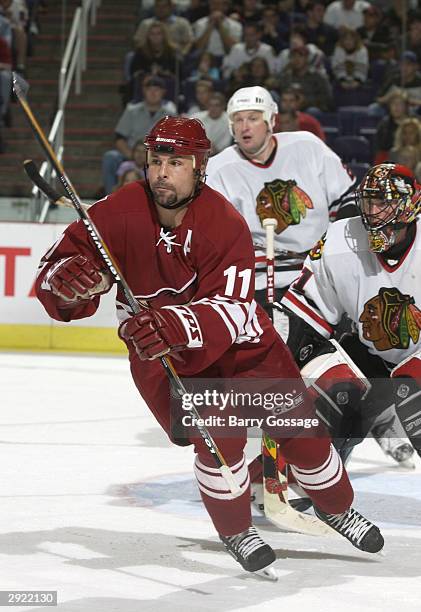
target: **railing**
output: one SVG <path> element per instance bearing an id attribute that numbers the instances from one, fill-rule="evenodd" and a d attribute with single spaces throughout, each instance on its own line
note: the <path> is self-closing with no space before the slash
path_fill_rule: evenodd
<path id="1" fill-rule="evenodd" d="M 102 0 L 82 0 L 82 6 L 76 9 L 60 68 L 58 88 L 58 108 L 49 134 L 48 139 L 58 159 L 62 160 L 64 148 L 64 133 L 65 109 L 70 90 L 74 80 L 75 94 L 80 95 L 82 88 L 82 72 L 86 69 L 87 61 L 87 45 L 88 21 L 93 27 L 96 22 L 96 16 L 97 10 Z M 47 217 L 50 205 L 50 201 L 42 194 L 38 188 L 34 187 L 32 191 L 34 209 L 39 212 L 39 222 L 44 223 Z M 54 179 L 53 171 L 49 163 L 45 160 L 40 169 L 40 174 L 48 182 Z"/>

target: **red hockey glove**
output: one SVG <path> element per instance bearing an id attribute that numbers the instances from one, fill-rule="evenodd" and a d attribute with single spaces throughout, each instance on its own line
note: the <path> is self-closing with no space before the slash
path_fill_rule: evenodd
<path id="1" fill-rule="evenodd" d="M 77 303 L 90 300 L 97 295 L 106 293 L 110 288 L 112 283 L 110 274 L 106 271 L 102 270 L 98 264 L 89 260 L 84 255 L 77 255 L 65 259 L 61 259 L 52 266 L 45 277 L 45 281 L 49 286 L 54 294 L 61 298 L 64 303 L 62 307 L 73 306 Z"/>
<path id="2" fill-rule="evenodd" d="M 124 340 L 133 344 L 138 355 L 141 360 L 151 360 L 172 352 L 177 352 L 189 348 L 200 348 L 203 344 L 201 329 L 195 315 L 187 306 L 173 306 L 175 307 L 145 310 L 122 323 L 119 329 L 119 336 Z"/>

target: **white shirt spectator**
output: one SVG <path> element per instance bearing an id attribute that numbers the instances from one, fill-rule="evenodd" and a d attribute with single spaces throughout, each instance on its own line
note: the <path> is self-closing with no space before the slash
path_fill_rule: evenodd
<path id="1" fill-rule="evenodd" d="M 224 78 L 230 78 L 233 71 L 237 69 L 242 65 L 251 61 L 256 57 L 261 57 L 267 61 L 270 73 L 274 72 L 275 58 L 271 45 L 264 43 L 259 43 L 257 47 L 252 49 L 247 49 L 245 42 L 239 42 L 232 47 L 228 55 L 225 56 L 222 67 Z"/>
<path id="2" fill-rule="evenodd" d="M 364 23 L 363 14 L 364 10 L 370 7 L 370 3 L 363 0 L 355 0 L 352 8 L 348 9 L 344 7 L 344 0 L 336 0 L 327 6 L 324 18 L 325 23 L 337 29 L 343 26 L 356 30 L 357 28 L 362 27 Z"/>
<path id="3" fill-rule="evenodd" d="M 202 111 L 193 114 L 192 117 L 198 119 L 203 123 L 206 133 L 212 144 L 211 154 L 213 155 L 220 152 L 232 144 L 232 138 L 229 129 L 228 117 L 225 111 L 219 118 L 214 119 L 209 116 L 209 111 Z"/>
<path id="4" fill-rule="evenodd" d="M 203 50 L 208 52 L 217 57 L 223 57 L 225 54 L 224 44 L 218 31 L 215 27 L 211 32 L 207 46 Z M 228 17 L 224 17 L 223 22 L 223 27 L 227 29 L 231 38 L 238 42 L 242 39 L 242 25 L 237 21 Z M 193 29 L 195 40 L 198 40 L 204 33 L 208 25 L 209 17 L 204 17 L 193 23 Z"/>
<path id="5" fill-rule="evenodd" d="M 309 66 L 311 68 L 315 71 L 326 77 L 327 74 L 324 61 L 325 57 L 324 53 L 315 45 L 309 42 L 306 46 L 309 52 L 308 56 Z M 282 50 L 276 58 L 275 61 L 275 72 L 278 74 L 282 72 L 288 65 L 290 61 L 291 48 L 287 48 Z"/>
<path id="6" fill-rule="evenodd" d="M 362 83 L 366 81 L 368 73 L 369 63 L 369 58 L 367 48 L 364 46 L 352 53 L 346 53 L 342 46 L 336 45 L 331 61 L 332 70 L 337 80 L 357 80 Z M 347 69 L 347 63 L 349 62 L 353 63 L 353 69 L 351 70 Z"/>

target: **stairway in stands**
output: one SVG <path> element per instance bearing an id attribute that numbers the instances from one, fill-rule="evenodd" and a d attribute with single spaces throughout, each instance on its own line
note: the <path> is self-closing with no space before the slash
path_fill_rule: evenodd
<path id="1" fill-rule="evenodd" d="M 113 143 L 114 128 L 122 109 L 118 87 L 122 80 L 124 56 L 131 47 L 133 34 L 136 26 L 136 12 L 139 4 L 138 0 L 103 0 L 97 12 L 97 24 L 89 27 L 87 69 L 82 76 L 82 94 L 78 96 L 72 92 L 67 102 L 65 118 L 64 167 L 82 198 L 94 199 L 101 184 L 101 156 Z M 60 61 L 62 49 L 60 33 L 62 20 L 61 3 L 49 0 L 46 13 L 41 15 L 41 30 L 35 41 L 33 57 L 28 60 L 28 80 L 30 84 L 28 99 L 32 109 L 43 129 L 48 134 L 56 110 Z M 23 159 L 32 158 L 40 165 L 44 158 L 20 108 L 12 104 L 12 127 L 5 129 L 6 153 L 0 156 L 0 196 L 30 196 L 31 184 L 22 170 Z M 75 9 L 78 5 L 78 0 L 66 0 L 66 38 L 71 26 Z"/>

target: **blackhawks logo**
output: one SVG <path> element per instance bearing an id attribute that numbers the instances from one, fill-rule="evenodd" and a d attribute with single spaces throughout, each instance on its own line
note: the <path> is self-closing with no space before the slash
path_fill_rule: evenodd
<path id="1" fill-rule="evenodd" d="M 314 260 L 318 260 L 321 258 L 326 240 L 326 232 L 322 237 L 309 252 L 310 259 L 314 261 Z"/>
<path id="2" fill-rule="evenodd" d="M 383 351 L 391 349 L 407 349 L 411 340 L 415 344 L 419 341 L 421 326 L 421 312 L 415 305 L 414 298 L 409 295 L 405 295 L 395 288 L 381 288 L 377 296 L 373 297 L 365 303 L 363 311 L 359 318 L 362 325 L 363 338 L 372 342 L 378 351 Z"/>
<path id="3" fill-rule="evenodd" d="M 307 209 L 313 209 L 313 203 L 307 194 L 297 186 L 296 180 L 288 180 L 276 179 L 272 181 L 264 184 L 264 188 L 258 194 L 256 200 L 256 211 L 262 223 L 264 218 L 276 218 L 278 222 L 275 232 L 279 234 L 292 225 L 296 225 L 300 223 L 301 219 L 306 217 Z"/>

